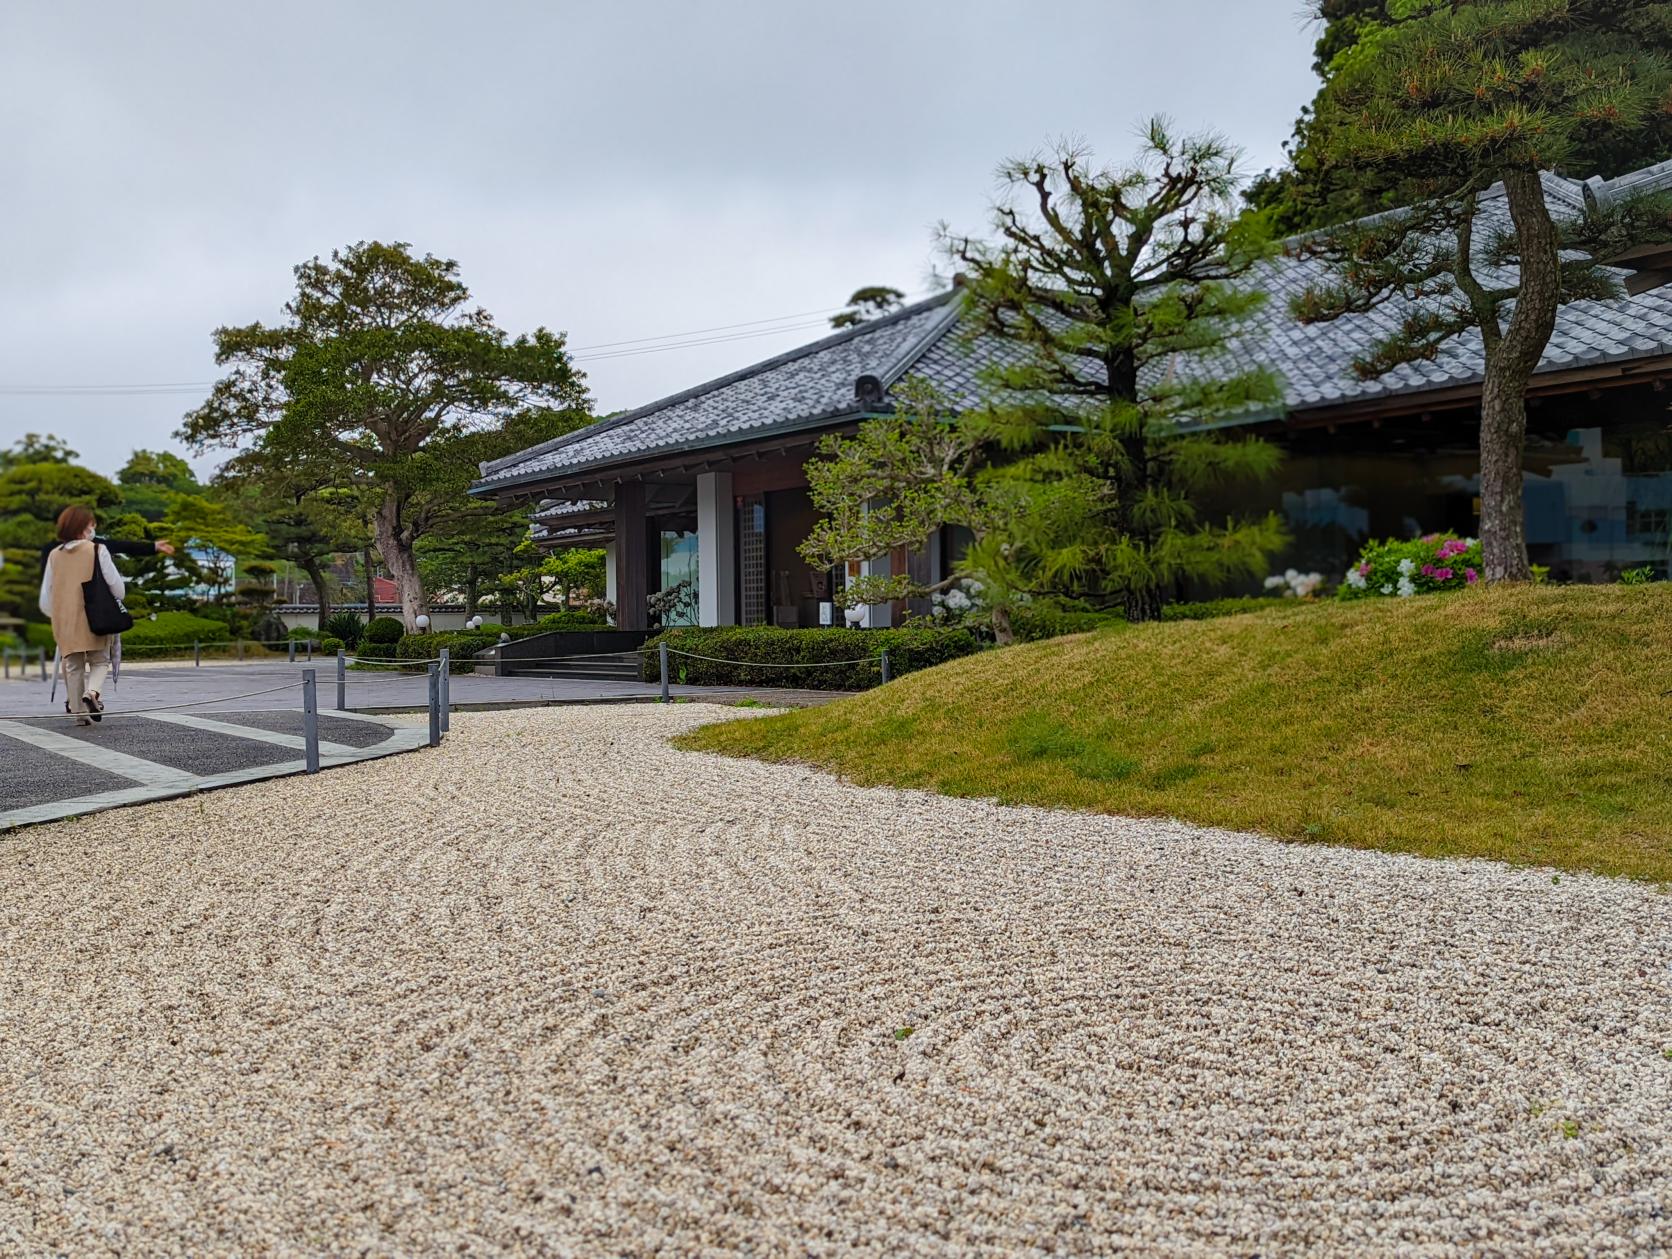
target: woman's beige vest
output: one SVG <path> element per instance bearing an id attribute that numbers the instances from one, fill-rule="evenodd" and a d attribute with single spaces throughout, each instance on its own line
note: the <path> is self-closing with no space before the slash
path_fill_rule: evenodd
<path id="1" fill-rule="evenodd" d="M 96 548 L 92 542 L 80 540 L 56 547 L 48 557 L 52 580 L 50 616 L 54 635 L 60 653 L 66 656 L 77 652 L 106 650 L 109 645 L 109 636 L 93 634 L 88 624 L 82 583 L 91 580 L 96 562 Z"/>

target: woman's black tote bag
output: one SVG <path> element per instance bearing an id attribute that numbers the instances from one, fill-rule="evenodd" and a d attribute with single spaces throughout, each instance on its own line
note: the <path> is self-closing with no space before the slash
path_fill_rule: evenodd
<path id="1" fill-rule="evenodd" d="M 90 631 L 97 635 L 120 635 L 133 627 L 134 619 L 121 600 L 116 597 L 105 580 L 99 560 L 99 544 L 95 542 L 95 560 L 91 579 L 82 584 L 85 607 Z"/>

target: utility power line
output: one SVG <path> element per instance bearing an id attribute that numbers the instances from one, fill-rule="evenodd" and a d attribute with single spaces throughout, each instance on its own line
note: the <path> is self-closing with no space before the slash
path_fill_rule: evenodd
<path id="1" fill-rule="evenodd" d="M 606 361 L 805 331 L 828 326 L 824 316 L 847 307 L 835 306 L 785 316 L 641 338 L 569 348 L 576 363 Z M 215 385 L 214 381 L 86 385 L 60 384 L 0 385 L 0 397 L 101 397 L 200 396 Z"/>

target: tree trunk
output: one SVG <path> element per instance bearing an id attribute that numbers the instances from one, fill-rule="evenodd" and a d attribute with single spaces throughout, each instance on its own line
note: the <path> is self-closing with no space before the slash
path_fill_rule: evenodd
<path id="1" fill-rule="evenodd" d="M 371 546 L 367 545 L 364 549 L 362 557 L 364 566 L 366 598 L 366 620 L 368 624 L 376 618 L 375 595 L 375 569 L 373 563 Z"/>
<path id="2" fill-rule="evenodd" d="M 315 589 L 318 606 L 317 626 L 323 637 L 327 622 L 332 612 L 329 594 L 326 587 L 325 576 L 317 556 L 298 562 Z"/>
<path id="3" fill-rule="evenodd" d="M 1123 592 L 1126 618 L 1130 623 L 1137 623 L 1160 620 L 1163 603 L 1162 594 L 1158 588 L 1153 587 L 1131 588 Z"/>
<path id="4" fill-rule="evenodd" d="M 1008 605 L 999 602 L 992 607 L 992 622 L 997 645 L 1002 646 L 1012 645 L 1015 641 L 1014 630 Z"/>
<path id="5" fill-rule="evenodd" d="M 1559 237 L 1545 201 L 1538 171 L 1520 170 L 1505 173 L 1504 186 L 1520 250 L 1520 282 L 1514 310 L 1499 345 L 1489 348 L 1482 391 L 1480 448 L 1481 535 L 1486 581 L 1529 581 L 1531 574 L 1526 539 L 1522 468 L 1526 433 L 1526 391 L 1552 333 L 1560 294 Z"/>
<path id="6" fill-rule="evenodd" d="M 416 629 L 416 617 L 427 610 L 423 588 L 411 539 L 402 528 L 400 522 L 400 502 L 391 489 L 386 495 L 374 518 L 374 529 L 378 550 L 396 586 L 402 609 L 402 618 L 409 633 Z"/>
<path id="7" fill-rule="evenodd" d="M 474 618 L 477 612 L 479 599 L 479 572 L 478 565 L 473 561 L 467 563 L 465 586 L 466 607 L 465 611 L 467 620 Z"/>

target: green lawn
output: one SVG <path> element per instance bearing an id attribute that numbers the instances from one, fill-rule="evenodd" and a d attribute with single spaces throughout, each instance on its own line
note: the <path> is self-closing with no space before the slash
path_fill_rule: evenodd
<path id="1" fill-rule="evenodd" d="M 1120 628 L 990 652 L 925 671 L 835 705 L 703 728 L 682 740 L 688 748 L 822 765 L 854 781 L 1129 815 L 1164 815 L 1300 840 L 1446 856 L 1473 856 L 1672 882 L 1672 673 L 1672 583 L 1640 587 L 1534 587 L 1343 604 L 1280 604 L 1267 611 L 1212 620 Z"/>

